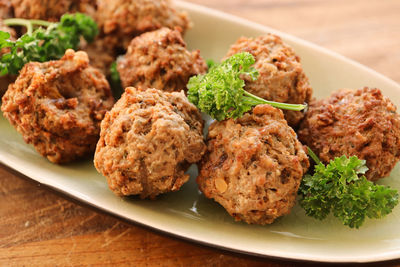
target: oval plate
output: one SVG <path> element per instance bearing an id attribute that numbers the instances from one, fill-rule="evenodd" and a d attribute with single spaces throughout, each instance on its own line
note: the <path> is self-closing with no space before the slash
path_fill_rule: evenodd
<path id="1" fill-rule="evenodd" d="M 20 135 L 0 116 L 0 162 L 37 181 L 98 208 L 137 223 L 183 238 L 208 245 L 253 255 L 326 262 L 367 262 L 400 258 L 400 206 L 396 207 L 393 213 L 381 220 L 368 220 L 362 228 L 357 230 L 347 228 L 334 218 L 329 218 L 322 222 L 306 217 L 302 209 L 297 205 L 289 215 L 277 220 L 274 224 L 266 226 L 249 225 L 236 222 L 216 203 L 203 197 L 198 190 L 195 181 L 197 171 L 195 165 L 189 170 L 192 179 L 182 187 L 181 191 L 164 195 L 153 201 L 117 197 L 108 189 L 105 178 L 98 174 L 90 161 L 61 166 L 52 164 L 36 153 L 32 146 L 26 145 Z M 239 36 L 258 36 L 269 32 L 280 35 L 301 57 L 303 66 L 314 90 L 314 97 L 328 96 L 331 91 L 341 88 L 379 87 L 398 107 L 400 103 L 400 86 L 393 81 L 361 65 L 334 53 L 284 33 L 245 20 L 197 5 L 176 1 L 177 8 L 187 10 L 195 25 L 185 36 L 189 49 L 200 49 L 203 57 L 219 60 Z M 400 190 L 399 180 L 400 167 L 398 165 L 389 177 L 381 182 Z"/>

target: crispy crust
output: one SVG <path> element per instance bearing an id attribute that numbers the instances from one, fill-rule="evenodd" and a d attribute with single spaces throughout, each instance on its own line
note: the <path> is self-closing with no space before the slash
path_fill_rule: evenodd
<path id="1" fill-rule="evenodd" d="M 5 19 L 14 17 L 12 5 L 10 0 L 0 0 L 0 19 Z"/>
<path id="2" fill-rule="evenodd" d="M 190 52 L 186 49 L 186 45 L 179 31 L 163 28 L 152 32 L 145 33 L 133 39 L 130 44 L 127 52 L 124 56 L 119 58 L 117 67 L 124 87 L 132 86 L 146 88 L 154 88 L 165 91 L 177 91 L 186 90 L 186 85 L 190 77 L 199 74 L 205 73 L 207 69 L 207 65 L 201 56 L 198 50 Z"/>
<path id="3" fill-rule="evenodd" d="M 145 32 L 155 30 L 163 27 L 167 27 L 172 29 L 175 27 L 180 27 L 184 33 L 190 26 L 190 22 L 186 12 L 180 12 L 176 10 L 170 0 L 97 0 L 98 10 L 96 15 L 99 26 L 105 34 L 111 34 L 116 37 L 123 48 L 127 48 L 132 38 Z"/>
<path id="4" fill-rule="evenodd" d="M 240 52 L 249 52 L 255 57 L 256 61 L 254 67 L 259 71 L 260 75 L 256 81 L 252 81 L 249 77 L 243 77 L 246 82 L 245 90 L 265 99 L 280 102 L 304 104 L 310 102 L 312 95 L 312 89 L 309 84 L 308 79 L 305 74 L 300 63 L 300 58 L 295 54 L 294 50 L 282 41 L 280 37 L 270 34 L 254 38 L 247 38 L 243 37 L 238 39 L 236 43 L 232 45 L 226 56 L 227 57 Z M 289 125 L 295 128 L 304 116 L 302 112 L 296 111 L 284 111 L 285 117 Z"/>
<path id="5" fill-rule="evenodd" d="M 19 18 L 34 19 L 38 19 L 52 21 L 58 21 L 63 14 L 68 13 L 81 12 L 93 16 L 95 15 L 95 0 L 11 0 L 12 5 L 14 9 L 15 17 Z"/>
<path id="6" fill-rule="evenodd" d="M 391 171 L 400 158 L 400 118 L 396 111 L 396 107 L 388 98 L 384 97 L 379 89 L 370 89 L 366 87 L 358 90 L 353 90 L 343 89 L 333 93 L 329 98 L 313 102 L 310 107 L 298 132 L 300 140 L 311 148 L 325 164 L 335 157 L 356 155 L 359 159 L 365 159 L 369 170 L 366 174 L 367 179 L 374 181 L 389 175 Z"/>
<path id="7" fill-rule="evenodd" d="M 219 122 L 215 122 L 210 126 L 207 141 L 207 152 L 201 161 L 199 175 L 197 179 L 200 189 L 207 198 L 212 198 L 223 206 L 235 220 L 242 220 L 248 223 L 261 224 L 270 224 L 277 218 L 290 212 L 295 203 L 296 194 L 301 180 L 309 165 L 308 159 L 295 133 L 286 123 L 282 111 L 267 105 L 257 105 L 251 113 L 246 113 L 242 118 L 235 120 L 231 119 Z"/>
<path id="8" fill-rule="evenodd" d="M 117 45 L 117 41 L 114 37 L 110 36 L 99 35 L 92 43 L 87 43 L 83 40 L 81 40 L 80 49 L 84 51 L 88 54 L 91 65 L 96 68 L 102 71 L 102 72 L 107 78 L 110 74 L 110 68 L 111 64 L 115 61 L 117 55 L 117 51 L 116 49 Z"/>
<path id="9" fill-rule="evenodd" d="M 99 136 L 100 123 L 104 116 L 105 112 L 111 108 L 114 102 L 109 85 L 104 76 L 96 69 L 89 66 L 89 61 L 86 53 L 67 50 L 62 59 L 43 63 L 33 62 L 27 63 L 21 71 L 15 83 L 11 85 L 2 99 L 3 103 L 1 107 L 3 114 L 24 138 L 25 142 L 33 144 L 38 152 L 54 163 L 65 163 L 87 155 L 93 152 Z"/>
<path id="10" fill-rule="evenodd" d="M 138 195 L 142 198 L 154 198 L 159 194 L 178 190 L 190 178 L 185 172 L 190 165 L 200 160 L 206 149 L 202 135 L 203 121 L 197 108 L 188 101 L 183 92 L 178 92 L 169 93 L 154 89 L 137 89 L 129 86 L 111 111 L 107 113 L 101 125 L 100 139 L 97 145 L 94 161 L 97 170 L 106 177 L 110 188 L 114 193 L 121 196 L 130 195 Z"/>

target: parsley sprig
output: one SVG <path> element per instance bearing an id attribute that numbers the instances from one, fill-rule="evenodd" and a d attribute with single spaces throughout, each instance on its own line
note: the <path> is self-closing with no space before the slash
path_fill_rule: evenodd
<path id="1" fill-rule="evenodd" d="M 49 60 L 58 59 L 62 57 L 68 48 L 77 49 L 81 36 L 88 42 L 93 41 L 98 32 L 97 23 L 90 17 L 80 13 L 66 14 L 62 16 L 59 23 L 52 23 L 47 21 L 37 20 L 30 20 L 15 18 L 3 20 L 4 24 L 10 26 L 26 26 L 27 32 L 15 41 L 10 41 L 10 34 L 6 32 L 0 31 L 0 48 L 9 48 L 9 52 L 2 55 L 0 62 L 0 76 L 8 74 L 18 74 L 19 70 L 28 62 L 33 61 L 44 62 Z"/>
<path id="2" fill-rule="evenodd" d="M 302 197 L 300 204 L 305 210 L 307 215 L 320 220 L 324 219 L 332 212 L 334 216 L 339 218 L 343 224 L 352 228 L 359 228 L 363 223 L 367 217 L 379 219 L 392 212 L 393 208 L 397 205 L 399 196 L 397 190 L 391 188 L 387 186 L 377 185 L 367 180 L 364 175 L 368 169 L 365 160 L 361 160 L 354 156 L 349 158 L 345 156 L 337 157 L 325 166 L 312 151 L 308 148 L 309 154 L 317 164 L 313 175 L 306 174 L 300 185 L 299 193 Z"/>
<path id="3" fill-rule="evenodd" d="M 188 91 L 188 97 L 189 101 L 196 105 L 200 110 L 208 114 L 213 118 L 219 121 L 229 118 L 238 118 L 255 106 L 259 104 L 269 104 L 277 108 L 300 111 L 306 108 L 306 105 L 298 104 L 291 104 L 269 101 L 254 95 L 244 90 L 245 81 L 241 79 L 241 75 L 248 75 L 252 81 L 257 79 L 259 75 L 258 71 L 252 66 L 255 62 L 254 56 L 247 52 L 235 54 L 220 64 L 210 64 L 211 66 L 208 73 L 204 75 L 199 75 L 192 77 L 187 85 Z"/>

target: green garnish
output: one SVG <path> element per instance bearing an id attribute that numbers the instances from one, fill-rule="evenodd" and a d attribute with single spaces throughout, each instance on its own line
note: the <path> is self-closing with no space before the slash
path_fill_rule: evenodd
<path id="1" fill-rule="evenodd" d="M 393 208 L 397 205 L 399 196 L 397 190 L 391 188 L 387 186 L 377 185 L 367 180 L 364 175 L 368 169 L 365 160 L 361 160 L 354 156 L 348 158 L 345 156 L 337 157 L 325 166 L 312 151 L 308 148 L 309 154 L 317 164 L 313 175 L 306 174 L 300 185 L 299 193 L 302 197 L 300 204 L 305 210 L 307 215 L 315 218 L 321 220 L 325 219 L 330 212 L 341 220 L 343 224 L 352 228 L 359 228 L 364 222 L 366 217 L 379 219 L 392 212 Z"/>
<path id="2" fill-rule="evenodd" d="M 117 64 L 115 61 L 111 64 L 110 69 L 110 83 L 113 93 L 115 99 L 119 99 L 121 96 L 123 92 L 122 84 L 121 82 L 119 73 L 117 69 Z"/>
<path id="3" fill-rule="evenodd" d="M 188 91 L 188 97 L 189 101 L 196 105 L 201 111 L 207 113 L 213 118 L 219 121 L 229 118 L 238 118 L 255 106 L 259 104 L 269 104 L 274 107 L 284 109 L 300 111 L 306 108 L 306 105 L 281 103 L 272 101 L 268 101 L 254 95 L 244 90 L 245 82 L 239 77 L 242 75 L 248 75 L 253 81 L 257 79 L 259 74 L 255 68 L 251 67 L 255 62 L 254 58 L 250 53 L 245 52 L 236 54 L 219 64 L 213 64 L 206 75 L 199 75 L 192 77 L 187 85 Z"/>
<path id="4" fill-rule="evenodd" d="M 209 69 L 215 65 L 218 64 L 212 59 L 208 59 L 206 62 L 208 69 Z"/>
<path id="5" fill-rule="evenodd" d="M 66 14 L 62 16 L 59 23 L 52 23 L 47 21 L 37 20 L 30 20 L 15 18 L 3 20 L 4 24 L 10 26 L 23 26 L 27 28 L 27 33 L 22 36 L 16 41 L 9 40 L 10 34 L 6 32 L 0 31 L 0 48 L 8 48 L 11 50 L 0 58 L 0 76 L 8 74 L 18 74 L 19 70 L 28 62 L 33 61 L 43 62 L 61 58 L 68 48 L 77 49 L 81 36 L 88 42 L 93 41 L 98 32 L 97 23 L 90 17 L 80 13 L 74 14 Z"/>

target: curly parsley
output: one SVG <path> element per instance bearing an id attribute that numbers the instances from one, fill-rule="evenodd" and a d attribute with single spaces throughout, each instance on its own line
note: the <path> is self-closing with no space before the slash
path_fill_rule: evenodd
<path id="1" fill-rule="evenodd" d="M 305 210 L 307 215 L 320 220 L 324 219 L 332 212 L 334 216 L 339 218 L 343 224 L 352 228 L 358 228 L 362 225 L 366 218 L 375 218 L 379 219 L 392 212 L 393 208 L 397 205 L 399 196 L 397 190 L 393 189 L 389 187 L 375 184 L 367 180 L 364 175 L 368 169 L 365 160 L 361 160 L 354 156 L 348 158 L 345 156 L 337 157 L 326 166 L 320 162 L 317 156 L 309 149 L 309 154 L 317 164 L 313 175 L 305 175 L 300 186 L 299 193 L 302 197 L 300 204 Z"/>
<path id="2" fill-rule="evenodd" d="M 74 14 L 66 14 L 62 16 L 59 23 L 55 23 L 39 20 L 30 20 L 15 18 L 11 19 L 7 19 L 3 21 L 5 25 L 12 26 L 19 25 L 27 28 L 27 33 L 22 36 L 16 41 L 11 41 L 9 33 L 0 31 L 0 48 L 9 48 L 9 52 L 2 55 L 0 62 L 0 76 L 8 74 L 18 74 L 19 70 L 28 62 L 33 61 L 43 62 L 61 58 L 68 48 L 77 49 L 81 36 L 88 42 L 92 42 L 98 33 L 97 23 L 90 17 L 80 13 Z"/>
<path id="3" fill-rule="evenodd" d="M 188 91 L 188 97 L 189 101 L 196 105 L 200 110 L 208 114 L 213 118 L 219 121 L 229 118 L 238 118 L 255 106 L 259 104 L 267 104 L 279 108 L 299 111 L 304 109 L 307 105 L 281 103 L 272 101 L 268 101 L 254 95 L 244 90 L 245 82 L 239 77 L 242 75 L 247 75 L 253 80 L 257 80 L 259 73 L 255 68 L 251 67 L 255 62 L 254 58 L 250 53 L 244 52 L 236 54 L 219 64 L 210 64 L 210 68 L 208 73 L 204 75 L 199 75 L 192 77 L 187 85 Z"/>

